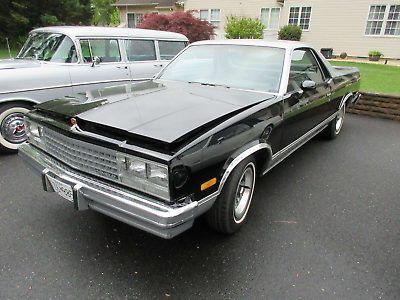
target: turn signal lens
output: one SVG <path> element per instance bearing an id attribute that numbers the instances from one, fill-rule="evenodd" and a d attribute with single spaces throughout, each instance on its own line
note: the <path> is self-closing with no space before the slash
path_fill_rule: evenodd
<path id="1" fill-rule="evenodd" d="M 188 179 L 188 175 L 186 169 L 183 167 L 181 167 L 181 168 L 173 170 L 173 181 L 175 188 L 179 189 L 180 188 L 186 183 Z"/>

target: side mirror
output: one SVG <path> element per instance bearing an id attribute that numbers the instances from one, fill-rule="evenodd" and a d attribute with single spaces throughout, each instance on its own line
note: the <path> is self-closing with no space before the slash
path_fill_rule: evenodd
<path id="1" fill-rule="evenodd" d="M 100 63 L 100 58 L 96 56 L 94 57 L 93 58 L 91 67 L 94 67 L 99 65 Z"/>
<path id="2" fill-rule="evenodd" d="M 306 80 L 301 83 L 301 88 L 304 90 L 311 90 L 316 88 L 316 83 L 314 81 L 310 80 Z"/>

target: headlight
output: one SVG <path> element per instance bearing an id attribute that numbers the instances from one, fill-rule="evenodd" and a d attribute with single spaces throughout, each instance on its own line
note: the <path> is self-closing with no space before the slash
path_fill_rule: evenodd
<path id="1" fill-rule="evenodd" d="M 164 166 L 153 165 L 149 164 L 148 167 L 148 177 L 149 181 L 150 181 L 161 186 L 169 187 L 168 186 L 168 170 L 169 169 Z"/>
<path id="2" fill-rule="evenodd" d="M 27 118 L 25 116 L 24 121 L 24 123 L 26 135 L 29 142 L 30 143 L 40 148 L 45 149 L 45 146 L 42 139 L 43 135 L 43 128 L 42 126 L 38 124 L 33 122 Z"/>
<path id="3" fill-rule="evenodd" d="M 117 159 L 119 174 L 119 181 L 124 184 L 136 189 L 161 198 L 168 201 L 170 200 L 169 185 L 168 166 L 160 164 L 139 158 L 119 153 L 117 153 Z"/>
<path id="4" fill-rule="evenodd" d="M 147 176 L 146 163 L 141 161 L 135 160 L 129 160 L 129 163 L 127 171 L 133 175 L 138 177 L 140 178 L 144 178 L 144 180 Z"/>

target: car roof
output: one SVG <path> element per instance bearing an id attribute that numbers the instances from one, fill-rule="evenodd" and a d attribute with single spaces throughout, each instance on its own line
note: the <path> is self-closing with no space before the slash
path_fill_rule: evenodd
<path id="1" fill-rule="evenodd" d="M 182 34 L 172 32 L 152 30 L 145 29 L 127 28 L 108 27 L 88 26 L 56 26 L 52 27 L 48 27 L 36 28 L 30 32 L 47 32 L 62 33 L 74 38 L 77 37 L 128 37 L 145 38 L 168 39 L 179 40 L 183 40 L 188 41 L 187 37 Z"/>
<path id="2" fill-rule="evenodd" d="M 287 41 L 279 40 L 277 41 L 273 40 L 251 39 L 228 39 L 226 40 L 209 40 L 196 42 L 191 44 L 191 46 L 202 45 L 235 45 L 258 46 L 262 46 L 279 48 L 288 49 L 292 49 L 304 47 L 313 48 L 310 44 L 294 41 Z"/>

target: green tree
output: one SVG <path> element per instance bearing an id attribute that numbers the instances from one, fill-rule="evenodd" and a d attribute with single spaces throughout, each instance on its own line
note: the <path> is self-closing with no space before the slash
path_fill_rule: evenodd
<path id="1" fill-rule="evenodd" d="M 91 0 L 94 12 L 93 21 L 94 24 L 97 25 L 108 26 L 113 25 L 111 26 L 119 25 L 119 10 L 115 7 L 110 5 L 116 2 L 116 0 Z M 118 19 L 115 17 L 118 16 Z"/>
<path id="2" fill-rule="evenodd" d="M 116 9 L 110 16 L 110 22 L 109 26 L 113 26 L 115 27 L 119 25 L 120 25 L 120 13 L 119 9 Z"/>
<path id="3" fill-rule="evenodd" d="M 302 30 L 300 26 L 290 25 L 286 25 L 282 27 L 278 33 L 279 40 L 286 40 L 299 41 L 301 40 Z"/>
<path id="4" fill-rule="evenodd" d="M 239 17 L 231 15 L 230 17 L 227 17 L 227 24 L 225 28 L 226 35 L 224 36 L 228 39 L 263 39 L 263 31 L 265 27 L 257 17 L 254 21 L 252 18 L 248 17 L 241 16 Z"/>
<path id="5" fill-rule="evenodd" d="M 0 0 L 0 42 L 2 45 L 5 38 L 9 38 L 14 47 L 26 38 L 28 32 L 33 29 L 38 27 L 56 25 L 90 25 L 93 17 L 93 11 L 91 5 L 91 0 Z"/>

